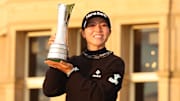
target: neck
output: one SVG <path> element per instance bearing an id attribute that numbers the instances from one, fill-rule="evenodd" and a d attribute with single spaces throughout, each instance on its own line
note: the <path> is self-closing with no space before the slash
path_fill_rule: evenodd
<path id="1" fill-rule="evenodd" d="M 82 52 L 83 55 L 88 58 L 95 59 L 99 59 L 109 56 L 111 53 L 112 55 L 112 52 L 107 50 L 106 49 L 105 47 L 99 50 L 93 51 L 88 50 L 88 49 Z"/>
<path id="2" fill-rule="evenodd" d="M 97 50 L 93 51 L 88 49 L 84 51 L 86 53 L 90 55 L 101 54 L 107 52 L 106 48 L 104 46 L 104 48 Z"/>
<path id="3" fill-rule="evenodd" d="M 90 51 L 97 51 L 102 49 L 106 47 L 105 46 L 97 47 L 89 46 L 86 48 Z"/>

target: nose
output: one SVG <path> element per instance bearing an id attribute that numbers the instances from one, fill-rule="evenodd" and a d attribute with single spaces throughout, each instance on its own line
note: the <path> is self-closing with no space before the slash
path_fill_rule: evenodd
<path id="1" fill-rule="evenodd" d="M 100 24 L 96 24 L 95 29 L 96 32 L 101 32 L 102 30 L 102 29 Z"/>

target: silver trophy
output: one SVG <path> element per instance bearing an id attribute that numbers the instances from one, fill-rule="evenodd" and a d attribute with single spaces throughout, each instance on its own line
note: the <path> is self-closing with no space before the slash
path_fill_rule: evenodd
<path id="1" fill-rule="evenodd" d="M 58 62 L 62 60 L 67 60 L 68 55 L 67 40 L 67 32 L 68 24 L 71 13 L 74 6 L 74 4 L 70 4 L 66 5 L 67 4 L 58 4 L 58 17 L 57 30 L 54 42 L 55 43 L 51 44 L 47 58 L 49 60 L 57 61 Z"/>

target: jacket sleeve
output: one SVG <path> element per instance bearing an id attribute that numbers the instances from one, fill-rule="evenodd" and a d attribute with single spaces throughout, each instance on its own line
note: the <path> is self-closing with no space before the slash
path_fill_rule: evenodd
<path id="1" fill-rule="evenodd" d="M 54 68 L 51 67 L 47 70 L 43 84 L 43 92 L 46 96 L 51 97 L 58 96 L 64 93 L 65 91 L 66 86 L 65 88 L 65 86 L 67 81 L 67 77 L 66 74 Z"/>
<path id="2" fill-rule="evenodd" d="M 74 96 L 68 98 L 74 98 L 74 100 L 72 101 L 115 101 L 117 97 L 117 92 L 120 90 L 122 83 L 124 72 L 124 62 L 122 61 L 116 60 L 112 62 L 114 63 L 109 63 L 112 64 L 108 66 L 110 66 L 110 68 L 106 73 L 102 74 L 102 77 L 100 78 L 95 79 L 91 77 L 86 77 L 82 76 L 80 72 L 78 71 L 71 74 L 67 83 L 67 90 L 69 94 L 69 96 Z M 77 97 L 82 96 L 79 98 Z M 75 84 L 77 85 L 74 85 Z"/>

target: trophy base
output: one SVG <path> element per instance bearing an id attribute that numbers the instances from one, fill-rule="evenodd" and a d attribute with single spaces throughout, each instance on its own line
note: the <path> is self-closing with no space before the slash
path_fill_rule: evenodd
<path id="1" fill-rule="evenodd" d="M 50 60 L 56 62 L 65 61 L 67 60 L 55 58 L 48 58 L 45 60 Z"/>
<path id="2" fill-rule="evenodd" d="M 56 62 L 60 62 L 61 60 L 66 61 L 67 57 L 67 46 L 63 44 L 61 44 L 53 43 L 50 47 L 48 55 L 46 59 L 49 60 L 55 61 Z"/>

